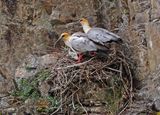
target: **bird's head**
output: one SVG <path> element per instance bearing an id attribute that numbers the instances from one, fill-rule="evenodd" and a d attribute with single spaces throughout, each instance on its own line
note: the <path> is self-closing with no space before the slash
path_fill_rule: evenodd
<path id="1" fill-rule="evenodd" d="M 82 18 L 78 21 L 80 21 L 81 25 L 85 25 L 89 26 L 89 23 L 87 19 L 83 18 Z"/>
<path id="2" fill-rule="evenodd" d="M 60 38 L 64 40 L 62 41 L 66 41 L 69 40 L 70 36 L 70 34 L 66 32 L 65 32 L 61 34 Z"/>

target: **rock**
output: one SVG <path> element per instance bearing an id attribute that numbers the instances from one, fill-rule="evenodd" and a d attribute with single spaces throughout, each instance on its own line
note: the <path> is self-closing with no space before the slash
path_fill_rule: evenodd
<path id="1" fill-rule="evenodd" d="M 5 80 L 3 76 L 0 74 L 0 82 Z"/>
<path id="2" fill-rule="evenodd" d="M 33 105 L 34 103 L 35 102 L 31 99 L 27 99 L 26 101 L 25 99 L 25 104 L 29 105 Z"/>
<path id="3" fill-rule="evenodd" d="M 0 97 L 3 97 L 8 95 L 14 88 L 14 84 L 12 80 L 5 80 L 1 82 L 0 83 Z"/>
<path id="4" fill-rule="evenodd" d="M 14 102 L 15 100 L 16 99 L 12 96 L 4 96 L 6 97 L 2 97 L 0 101 L 0 108 L 7 109 L 5 108 L 10 108 Z"/>
<path id="5" fill-rule="evenodd" d="M 45 67 L 52 64 L 52 65 L 56 64 L 56 63 L 58 59 L 57 55 L 58 57 L 58 53 L 56 54 L 57 53 L 53 54 L 49 54 L 39 57 L 38 59 L 40 66 Z"/>
<path id="6" fill-rule="evenodd" d="M 21 79 L 23 78 L 27 78 L 27 79 L 34 76 L 35 75 L 42 69 L 47 67 L 47 66 L 56 64 L 56 63 L 58 59 L 58 53 L 54 53 L 56 54 L 49 54 L 41 56 L 37 57 L 39 56 L 35 56 L 31 55 L 27 56 L 27 57 L 21 65 L 17 67 L 15 74 L 15 78 L 17 82 Z"/>
<path id="7" fill-rule="evenodd" d="M 5 79 L 6 81 L 6 79 L 11 80 L 13 76 L 13 72 L 14 73 L 11 68 L 8 67 L 7 64 L 6 65 L 0 66 L 0 73 L 1 77 L 4 77 L 1 79 Z M 14 67 L 14 66 L 13 65 L 13 67 Z M 14 69 L 13 68 L 13 70 L 14 70 Z"/>
<path id="8" fill-rule="evenodd" d="M 40 0 L 41 3 L 42 1 L 42 5 L 48 14 L 49 16 L 52 12 L 52 9 L 53 5 L 52 0 Z"/>
<path id="9" fill-rule="evenodd" d="M 157 112 L 160 111 L 160 99 L 156 99 L 158 100 L 155 100 L 153 106 L 154 108 Z"/>
<path id="10" fill-rule="evenodd" d="M 8 102 L 7 103 L 6 99 L 2 98 L 0 101 L 0 108 L 4 108 L 2 109 L 7 108 L 10 106 Z"/>
<path id="11" fill-rule="evenodd" d="M 26 67 L 18 67 L 16 70 L 15 76 L 17 80 L 18 77 L 18 79 L 21 78 L 28 78 L 32 76 L 33 76 L 38 72 L 36 68 L 27 68 L 31 70 L 27 70 Z"/>
<path id="12" fill-rule="evenodd" d="M 51 13 L 50 18 L 51 23 L 53 26 L 61 24 L 64 24 L 64 22 L 59 19 L 61 12 L 54 10 L 56 11 L 52 11 L 52 15 Z"/>
<path id="13" fill-rule="evenodd" d="M 147 112 L 148 110 L 159 111 L 160 111 L 160 84 L 159 85 L 160 77 L 160 67 L 158 64 L 158 66 L 154 72 L 148 76 L 147 76 L 145 80 L 143 80 L 143 87 L 136 93 L 138 93 L 138 97 L 134 100 L 134 102 L 131 107 L 131 108 L 128 109 L 126 113 L 123 114 L 126 115 L 127 115 L 131 113 L 132 112 L 136 113 L 135 114 L 145 111 Z M 137 109 L 138 108 L 140 109 Z"/>
<path id="14" fill-rule="evenodd" d="M 41 93 L 42 98 L 43 97 L 47 97 L 49 93 L 50 87 L 50 85 L 46 82 L 48 81 L 42 81 L 44 82 L 40 82 L 38 88 Z"/>
<path id="15" fill-rule="evenodd" d="M 18 67 L 17 68 L 15 73 L 15 77 L 16 79 L 19 78 L 28 78 L 35 75 L 38 71 L 37 69 L 38 69 L 39 64 L 38 57 L 37 56 L 29 55 L 27 57 L 22 64 Z"/>
<path id="16" fill-rule="evenodd" d="M 159 30 L 160 24 L 157 22 L 153 22 L 150 20 L 156 19 L 159 14 L 158 14 L 160 6 L 158 2 L 159 1 L 154 1 L 150 2 L 147 0 L 142 2 L 138 1 L 130 2 L 129 3 L 130 14 L 133 15 L 133 19 L 131 21 L 132 24 L 135 25 L 136 29 L 130 33 L 133 33 L 133 38 L 138 42 L 133 44 L 137 44 L 141 42 L 140 41 L 142 42 L 141 48 L 138 48 L 142 51 L 138 51 L 137 54 L 140 58 L 139 57 L 140 61 L 139 66 L 142 66 L 139 68 L 140 74 L 139 79 L 141 75 L 141 79 L 144 78 L 146 78 L 144 77 L 150 73 L 148 72 L 153 72 L 159 63 L 160 58 L 158 54 L 157 56 L 158 49 L 160 49 L 160 48 L 157 41 L 159 41 Z M 146 49 L 142 48 L 143 46 L 147 48 Z M 150 7 L 152 7 L 152 10 L 150 10 Z M 140 5 L 141 3 L 141 7 Z M 142 50 L 143 49 L 145 50 Z"/>
<path id="17" fill-rule="evenodd" d="M 31 1 L 23 0 L 0 0 L 0 64 L 5 66 L 7 71 L 3 69 L 0 73 L 0 87 L 2 87 L 0 90 L 0 97 L 6 96 L 9 91 L 13 89 L 12 79 L 27 78 L 34 76 L 39 70 L 43 68 L 47 68 L 47 66 L 56 64 L 59 57 L 54 54 L 49 54 L 52 52 L 56 52 L 56 49 L 53 49 L 53 45 L 58 36 L 63 32 L 73 33 L 77 31 L 82 31 L 82 27 L 78 24 L 78 20 L 82 17 L 85 17 L 91 20 L 91 25 L 101 26 L 110 30 L 116 30 L 119 34 L 128 44 L 127 55 L 129 55 L 129 59 L 135 59 L 135 67 L 133 68 L 136 77 L 140 80 L 146 79 L 145 90 L 143 88 L 140 90 L 141 94 L 144 99 L 148 99 L 153 102 L 158 99 L 160 95 L 159 76 L 158 72 L 148 78 L 148 74 L 154 71 L 156 67 L 160 64 L 160 57 L 159 53 L 160 49 L 160 19 L 159 21 L 160 13 L 160 0 L 124 0 L 120 1 L 112 0 L 64 0 L 35 0 Z M 69 53 L 69 55 L 75 59 L 77 58 L 75 54 Z M 44 91 L 45 84 L 47 88 L 47 84 L 42 83 L 43 89 Z M 128 50 L 129 48 L 131 52 Z M 35 55 L 28 55 L 33 54 Z"/>
<path id="18" fill-rule="evenodd" d="M 25 65 L 23 66 L 27 66 L 31 68 L 37 68 L 39 63 L 37 57 L 37 56 L 32 55 L 28 55 L 26 59 L 25 58 L 24 63 Z"/>
<path id="19" fill-rule="evenodd" d="M 15 108 L 8 108 L 4 111 L 7 111 L 7 113 L 10 113 L 14 115 L 16 110 Z"/>

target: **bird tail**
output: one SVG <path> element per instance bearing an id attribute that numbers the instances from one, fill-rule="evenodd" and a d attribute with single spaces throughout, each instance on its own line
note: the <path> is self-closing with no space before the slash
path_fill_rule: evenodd
<path id="1" fill-rule="evenodd" d="M 103 56 L 101 57 L 106 56 L 107 56 L 109 51 L 109 47 L 108 47 L 104 45 L 96 44 L 96 46 L 98 50 L 97 51 L 97 55 L 99 56 Z"/>
<path id="2" fill-rule="evenodd" d="M 119 44 L 123 44 L 123 40 L 120 38 L 116 39 L 114 41 L 114 39 L 109 41 L 109 43 L 115 42 L 115 43 Z"/>
<path id="3" fill-rule="evenodd" d="M 97 50 L 97 55 L 106 56 L 108 56 L 108 51 L 106 50 Z"/>

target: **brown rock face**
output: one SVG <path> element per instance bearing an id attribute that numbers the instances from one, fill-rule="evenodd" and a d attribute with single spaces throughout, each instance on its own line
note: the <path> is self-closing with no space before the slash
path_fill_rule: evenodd
<path id="1" fill-rule="evenodd" d="M 78 31 L 82 31 L 82 27 L 80 25 L 78 21 L 81 17 L 85 17 L 89 19 L 91 25 L 95 25 L 106 28 L 111 31 L 120 35 L 122 39 L 126 42 L 126 44 L 131 51 L 132 52 L 127 54 L 130 55 L 130 60 L 136 61 L 135 71 L 136 75 L 135 76 L 140 80 L 145 78 L 149 73 L 153 71 L 160 62 L 160 0 L 1 0 L 0 3 L 0 69 L 0 76 L 6 80 L 0 80 L 0 86 L 1 88 L 4 84 L 6 88 L 5 93 L 10 91 L 14 87 L 7 84 L 12 84 L 17 66 L 30 54 L 39 56 L 50 53 L 56 51 L 53 47 L 54 43 L 62 32 L 66 32 L 73 33 Z M 2 92 L 0 89 L 0 95 L 5 91 L 2 88 Z M 60 44 L 62 47 L 63 45 L 61 42 Z"/>
<path id="2" fill-rule="evenodd" d="M 159 38 L 160 40 L 159 31 L 160 33 L 159 25 L 160 27 L 159 21 L 160 13 L 159 15 L 160 7 L 159 0 L 156 1 L 152 0 L 151 1 L 151 3 L 149 0 L 145 0 L 140 2 L 136 1 L 129 1 L 128 4 L 130 12 L 130 25 L 132 30 L 131 32 L 133 36 L 130 36 L 130 38 L 135 40 L 138 42 L 133 44 L 137 45 L 140 44 L 138 50 L 137 55 L 139 58 L 139 66 L 141 66 L 139 69 L 141 73 L 141 76 L 145 76 L 152 71 L 155 70 L 155 69 L 160 62 L 160 56 L 158 52 L 156 51 L 160 49 L 159 45 Z"/>

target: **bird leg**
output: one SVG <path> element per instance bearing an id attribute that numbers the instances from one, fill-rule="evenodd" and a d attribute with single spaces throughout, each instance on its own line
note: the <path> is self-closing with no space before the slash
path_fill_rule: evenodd
<path id="1" fill-rule="evenodd" d="M 80 53 L 76 55 L 78 55 L 78 58 L 77 63 L 80 63 L 82 61 L 83 55 L 84 54 Z"/>
<path id="2" fill-rule="evenodd" d="M 94 51 L 90 51 L 89 54 L 91 56 L 96 56 L 96 52 Z"/>

